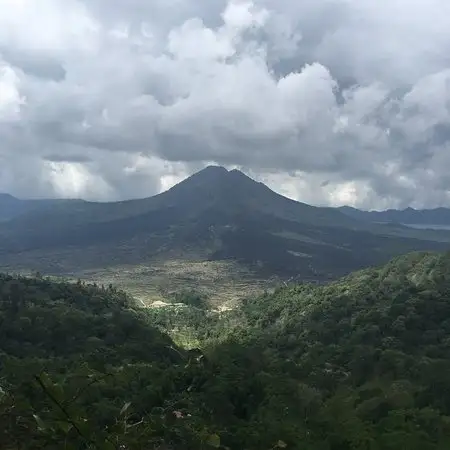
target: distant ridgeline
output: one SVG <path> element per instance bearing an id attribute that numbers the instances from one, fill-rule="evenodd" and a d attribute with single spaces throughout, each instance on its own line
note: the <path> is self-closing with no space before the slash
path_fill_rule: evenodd
<path id="1" fill-rule="evenodd" d="M 222 449 L 375 450 L 446 450 L 450 448 L 450 254 L 413 253 L 396 259 L 381 267 L 357 272 L 325 287 L 304 284 L 280 288 L 274 293 L 247 300 L 241 308 L 216 315 L 205 309 L 205 304 L 147 310 L 138 309 L 131 298 L 113 288 L 4 276 L 0 277 L 0 447 L 8 449 Z M 182 327 L 191 328 L 201 347 L 191 352 L 177 346 L 163 329 L 173 335 Z"/>

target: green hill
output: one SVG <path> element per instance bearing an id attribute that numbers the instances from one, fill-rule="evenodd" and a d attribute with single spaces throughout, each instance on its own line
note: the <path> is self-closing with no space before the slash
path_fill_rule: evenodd
<path id="1" fill-rule="evenodd" d="M 387 265 L 358 272 L 326 286 L 293 285 L 245 302 L 241 308 L 218 315 L 205 310 L 202 303 L 143 311 L 133 307 L 133 301 L 115 289 L 4 276 L 0 278 L 0 325 L 1 359 L 0 442 L 7 442 L 10 448 L 64 448 L 164 449 L 264 449 L 285 448 L 313 450 L 387 450 L 446 450 L 450 444 L 450 314 L 450 254 L 413 253 L 393 260 Z M 202 348 L 189 351 L 176 347 L 164 331 L 174 332 L 182 326 L 193 330 Z"/>
<path id="2" fill-rule="evenodd" d="M 327 437 L 316 447 L 312 444 L 303 448 L 376 449 L 443 449 L 450 444 L 450 398 L 446 394 L 450 389 L 450 254 L 415 253 L 395 259 L 385 266 L 356 273 L 328 286 L 299 285 L 277 290 L 275 294 L 248 301 L 242 309 L 232 313 L 220 330 L 232 339 L 238 336 L 248 352 L 264 354 L 266 367 L 281 370 L 287 379 L 301 381 L 310 399 L 315 399 L 317 411 L 307 416 L 306 423 L 319 433 L 325 429 Z"/>

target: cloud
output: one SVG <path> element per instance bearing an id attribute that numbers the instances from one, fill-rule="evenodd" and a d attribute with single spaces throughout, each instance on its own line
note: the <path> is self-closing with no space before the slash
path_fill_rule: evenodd
<path id="1" fill-rule="evenodd" d="M 113 2 L 105 0 L 0 0 L 0 159 L 0 189 L 22 196 L 64 196 L 108 200 L 153 195 L 194 170 L 212 162 L 242 168 L 290 197 L 316 204 L 351 204 L 369 208 L 450 205 L 450 181 L 446 169 L 450 163 L 450 68 L 448 50 L 450 43 L 450 4 L 444 0 L 393 0 L 389 3 L 372 0 L 298 0 L 212 0 L 204 3 L 192 0 L 120 0 Z"/>

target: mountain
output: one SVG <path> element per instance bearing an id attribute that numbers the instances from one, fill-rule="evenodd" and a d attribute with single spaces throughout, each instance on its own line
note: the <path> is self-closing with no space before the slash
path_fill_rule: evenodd
<path id="1" fill-rule="evenodd" d="M 220 260 L 235 260 L 265 277 L 272 275 L 321 280 L 328 279 L 371 264 L 384 262 L 395 255 L 415 250 L 437 250 L 449 248 L 450 234 L 445 234 L 436 239 L 415 231 L 395 230 L 351 217 L 336 209 L 316 207 L 285 198 L 237 170 L 229 171 L 221 167 L 211 166 L 193 175 L 167 191 L 153 197 L 119 202 L 101 203 L 81 201 L 53 201 L 40 204 L 39 208 L 30 209 L 0 224 L 0 265 L 8 270 L 31 269 L 52 273 L 65 273 L 88 269 L 171 259 Z"/>
<path id="2" fill-rule="evenodd" d="M 9 194 L 0 193 L 0 221 L 6 221 L 22 215 L 28 212 L 38 211 L 44 209 L 57 205 L 69 205 L 73 206 L 76 203 L 82 203 L 82 200 L 72 199 L 38 199 L 34 200 L 28 199 L 19 199 Z"/>
<path id="3" fill-rule="evenodd" d="M 0 220 L 6 220 L 11 218 L 20 214 L 26 210 L 25 202 L 14 197 L 8 194 L 0 193 Z"/>
<path id="4" fill-rule="evenodd" d="M 350 207 L 345 206 L 338 208 L 339 210 L 348 216 L 360 220 L 364 220 L 370 222 L 390 222 L 402 224 L 441 226 L 446 226 L 450 227 L 450 209 L 442 207 L 433 209 L 425 209 L 419 210 L 411 208 L 407 208 L 402 210 L 391 209 L 383 211 L 365 211 Z"/>
<path id="5" fill-rule="evenodd" d="M 16 215 L 13 223 L 20 226 L 30 220 L 42 220 L 48 223 L 49 218 L 69 224 L 78 225 L 108 222 L 131 219 L 157 211 L 170 210 L 175 215 L 174 220 L 181 220 L 185 214 L 195 217 L 211 210 L 230 215 L 251 211 L 269 215 L 282 219 L 311 224 L 319 222 L 324 225 L 341 226 L 357 226 L 356 221 L 332 208 L 319 208 L 291 200 L 276 193 L 263 184 L 253 180 L 238 170 L 227 171 L 224 167 L 210 166 L 184 180 L 167 191 L 153 197 L 125 201 L 104 203 L 81 201 L 46 201 L 42 201 L 38 207 L 28 208 L 24 214 Z"/>
<path id="6" fill-rule="evenodd" d="M 360 271 L 323 287 L 306 283 L 280 288 L 274 293 L 248 299 L 240 308 L 219 314 L 191 306 L 139 310 L 126 295 L 112 288 L 0 275 L 0 438 L 5 448 L 46 449 L 72 448 L 189 450 L 221 448 L 238 449 L 348 450 L 353 449 L 388 450 L 442 450 L 450 448 L 450 351 L 450 254 L 415 253 L 396 258 L 385 265 Z M 199 348 L 186 349 L 176 345 L 161 328 L 161 324 L 190 327 L 198 338 Z"/>

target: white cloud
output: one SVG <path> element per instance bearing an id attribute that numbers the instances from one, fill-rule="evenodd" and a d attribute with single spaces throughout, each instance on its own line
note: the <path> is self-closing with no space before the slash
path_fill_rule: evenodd
<path id="1" fill-rule="evenodd" d="M 444 0 L 394 0 L 386 3 L 373 0 L 311 0 L 197 1 L 191 0 L 118 0 L 114 2 L 103 0 L 0 0 L 0 129 L 2 168 L 0 172 L 0 188 L 20 196 L 51 195 L 106 199 L 151 195 L 208 162 L 251 168 L 257 177 L 276 177 L 272 185 L 301 200 L 321 204 L 349 203 L 369 207 L 450 205 L 448 176 L 450 127 L 450 68 L 447 54 L 450 43 L 450 4 Z"/>
<path id="2" fill-rule="evenodd" d="M 75 0 L 66 0 L 62 2 L 55 0 L 34 0 L 30 1 L 22 0 L 0 0 L 1 13 L 0 18 L 0 43 L 2 47 L 17 51 L 25 51 L 31 54 L 35 53 L 42 57 L 47 55 L 65 58 L 68 52 L 77 51 L 89 52 L 94 44 L 99 25 L 83 5 Z"/>
<path id="3" fill-rule="evenodd" d="M 263 8 L 257 8 L 255 4 L 251 1 L 247 1 L 231 0 L 226 7 L 224 12 L 221 15 L 222 18 L 226 27 L 236 30 L 236 32 L 241 32 L 253 28 L 259 28 L 265 25 L 269 16 L 269 12 Z"/>
<path id="4" fill-rule="evenodd" d="M 19 77 L 11 67 L 2 65 L 0 59 L 0 123 L 17 119 L 20 117 L 20 112 L 21 106 L 25 103 L 25 99 L 20 95 L 20 81 Z"/>

